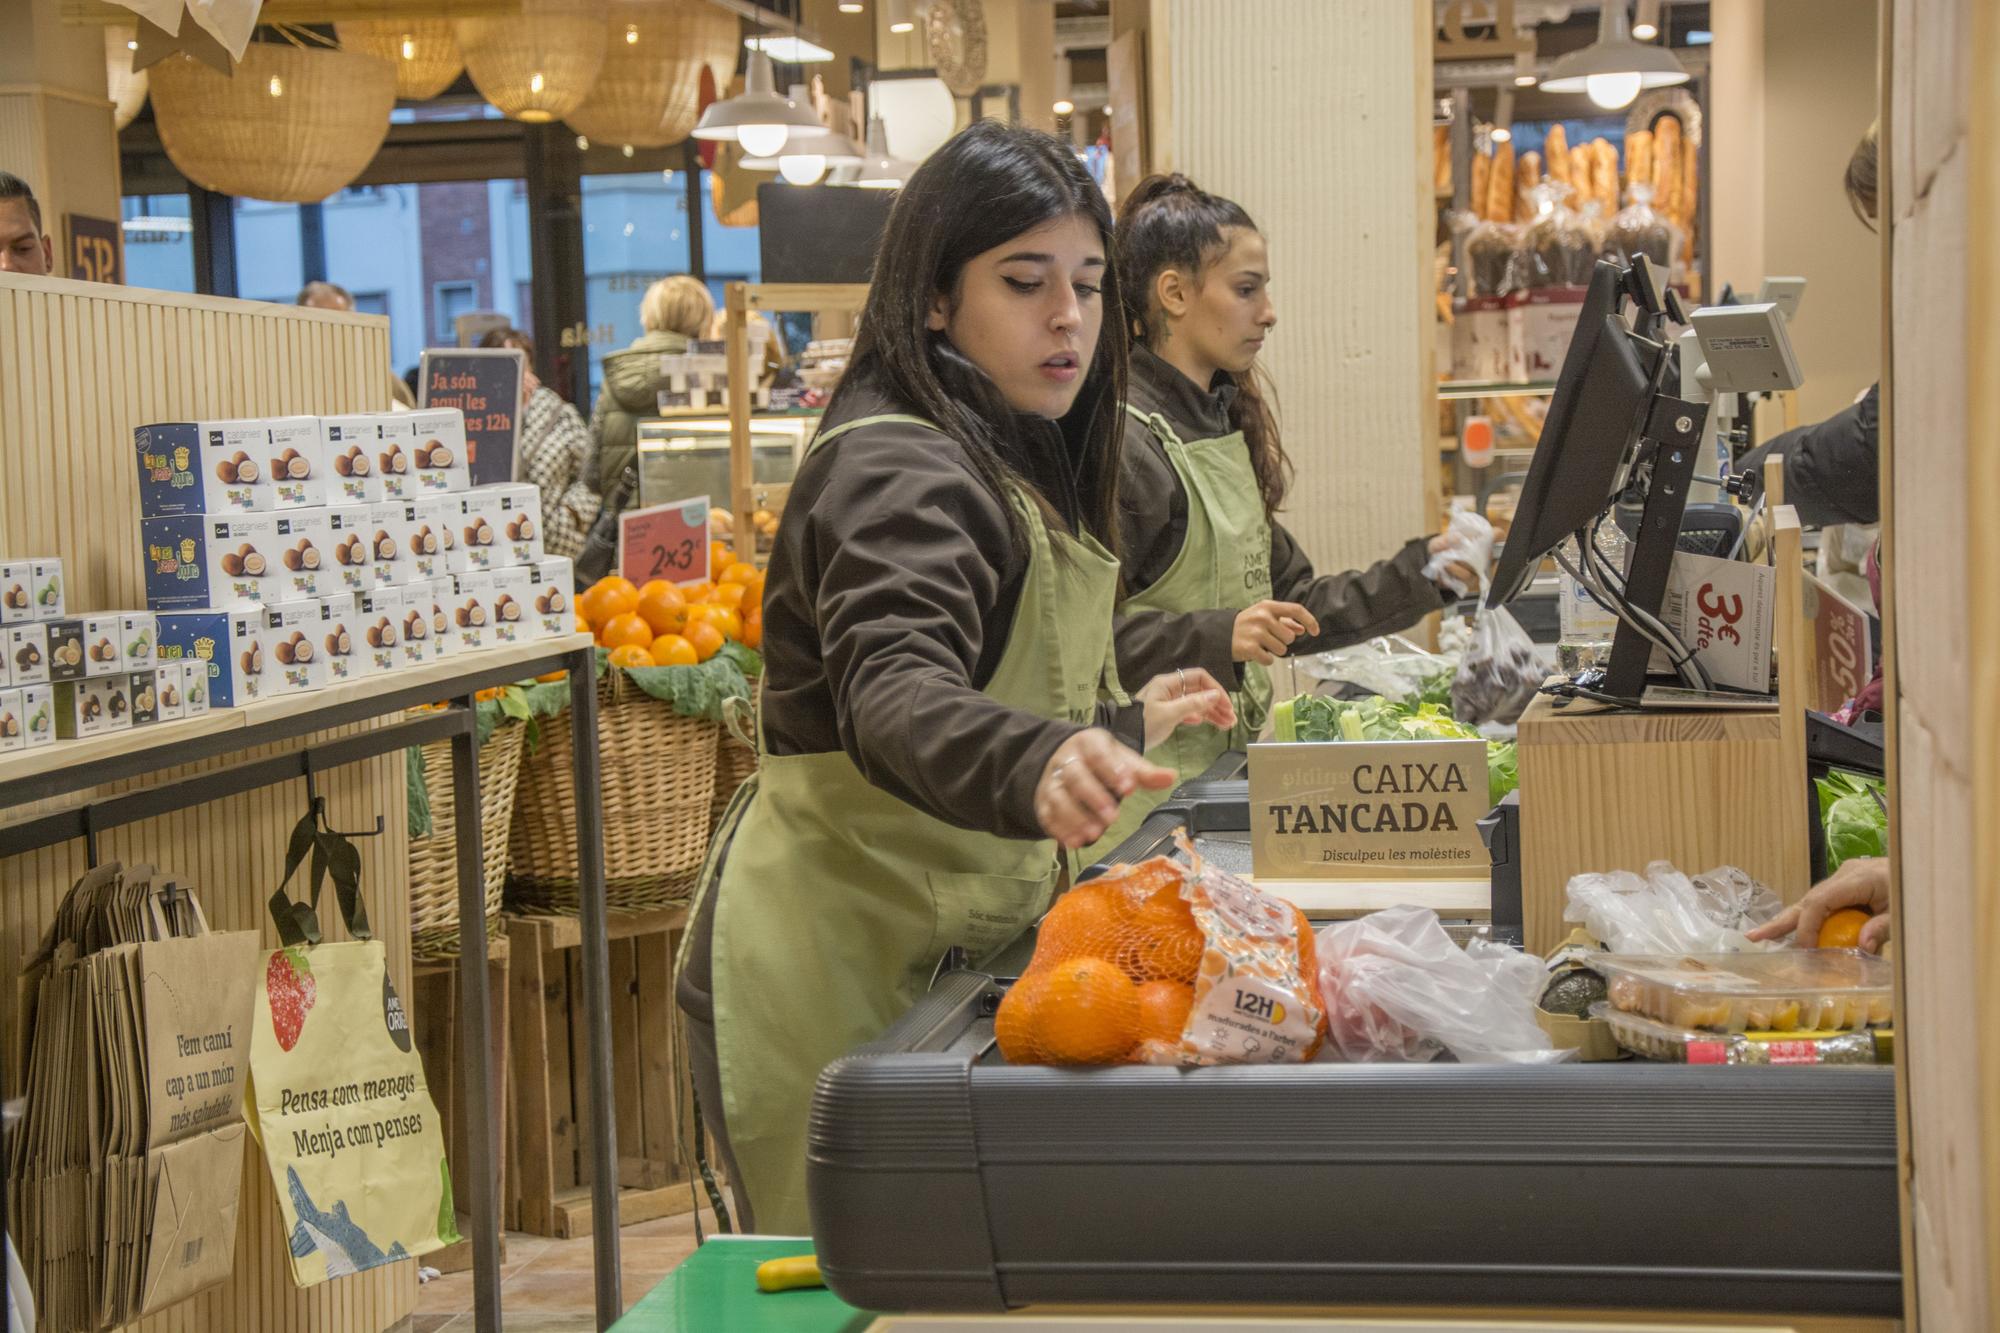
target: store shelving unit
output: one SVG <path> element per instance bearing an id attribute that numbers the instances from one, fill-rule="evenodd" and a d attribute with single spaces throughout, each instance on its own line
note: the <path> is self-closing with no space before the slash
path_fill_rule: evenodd
<path id="1" fill-rule="evenodd" d="M 11 813 L 0 829 L 0 859 L 82 838 L 95 865 L 98 834 L 113 828 L 209 804 L 303 777 L 311 792 L 317 774 L 444 738 L 452 743 L 460 933 L 460 1046 L 465 1086 L 499 1091 L 492 1059 L 474 695 L 480 690 L 559 669 L 569 674 L 588 1047 L 593 1206 L 598 1217 L 616 1216 L 616 1148 L 609 1026 L 609 989 L 596 720 L 595 651 L 590 635 L 577 634 L 449 657 L 427 666 L 98 737 L 66 741 L 0 757 L 0 808 Z M 495 1333 L 500 1329 L 498 1143 L 491 1096 L 467 1098 L 470 1197 L 462 1202 L 471 1220 L 477 1328 Z M 617 1227 L 595 1229 L 595 1290 L 599 1326 L 606 1329 L 621 1316 Z M 271 746 L 280 752 L 204 773 L 197 781 L 166 781 L 108 793 L 101 791 L 185 763 L 241 756 Z M 409 709 L 449 699 L 442 711 L 405 716 Z M 318 739 L 324 732 L 358 725 L 364 728 L 334 739 Z"/>

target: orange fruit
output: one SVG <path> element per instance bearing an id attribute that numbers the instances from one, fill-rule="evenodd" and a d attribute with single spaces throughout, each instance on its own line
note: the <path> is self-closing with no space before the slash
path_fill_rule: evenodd
<path id="1" fill-rule="evenodd" d="M 744 631 L 742 617 L 736 610 L 726 607 L 716 607 L 710 621 L 730 640 L 741 641 Z"/>
<path id="2" fill-rule="evenodd" d="M 1293 905 L 1293 911 L 1298 932 L 1302 979 L 1310 986 L 1317 988 L 1319 984 L 1315 932 L 1302 910 Z"/>
<path id="3" fill-rule="evenodd" d="M 743 626 L 742 641 L 745 646 L 755 650 L 760 650 L 763 636 L 763 618 L 761 609 L 754 609 L 743 617 Z"/>
<path id="4" fill-rule="evenodd" d="M 686 630 L 685 639 L 695 650 L 698 660 L 705 662 L 714 656 L 724 644 L 724 636 L 714 625 L 705 622 L 690 625 Z"/>
<path id="5" fill-rule="evenodd" d="M 718 566 L 722 571 L 717 583 L 725 585 L 749 585 L 758 575 L 758 569 L 750 563 L 734 560 L 733 555 L 726 567 Z"/>
<path id="6" fill-rule="evenodd" d="M 1194 1002 L 1193 986 L 1162 979 L 1146 982 L 1138 987 L 1140 1042 L 1153 1040 L 1175 1045 L 1179 1044 Z"/>
<path id="7" fill-rule="evenodd" d="M 725 583 L 718 586 L 711 595 L 710 604 L 731 609 L 738 609 L 744 604 L 747 592 L 747 586 L 741 583 Z"/>
<path id="8" fill-rule="evenodd" d="M 1033 1006 L 1032 1036 L 1049 1064 L 1105 1064 L 1122 1060 L 1135 1044 L 1139 1033 L 1139 1005 L 1137 989 L 1117 966 L 1103 958 L 1085 956 L 1057 964 L 1044 976 Z"/>
<path id="9" fill-rule="evenodd" d="M 712 574 L 718 574 L 737 561 L 730 544 L 717 540 L 710 543 L 710 569 Z"/>
<path id="10" fill-rule="evenodd" d="M 1034 1033 L 1036 1003 L 1040 993 L 1042 976 L 1031 971 L 1018 979 L 1008 990 L 995 1014 L 994 1033 L 1002 1054 L 1010 1063 L 1019 1064 L 1039 1063 L 1041 1057 Z"/>
<path id="11" fill-rule="evenodd" d="M 653 580 L 640 591 L 636 612 L 656 634 L 677 634 L 685 624 L 687 613 L 686 600 L 677 586 L 663 580 Z"/>
<path id="12" fill-rule="evenodd" d="M 1828 916 L 1821 926 L 1817 936 L 1816 947 L 1850 949 L 1859 948 L 1862 928 L 1872 919 L 1872 913 L 1856 908 L 1845 908 L 1837 911 Z"/>
<path id="13" fill-rule="evenodd" d="M 1180 897 L 1178 877 L 1156 889 L 1133 909 L 1130 919 L 1131 931 L 1117 958 L 1135 980 L 1144 982 L 1162 978 L 1190 986 L 1196 978 L 1206 946 L 1206 938 L 1188 903 Z"/>
<path id="14" fill-rule="evenodd" d="M 644 646 L 628 643 L 613 648 L 609 656 L 610 665 L 621 668 L 651 668 L 657 664 Z"/>
<path id="15" fill-rule="evenodd" d="M 567 679 L 568 674 L 566 670 L 559 669 L 539 675 L 534 678 L 537 683 L 551 683 Z"/>
<path id="16" fill-rule="evenodd" d="M 712 581 L 704 579 L 683 585 L 681 589 L 685 601 L 691 605 L 707 603 L 716 586 Z"/>
<path id="17" fill-rule="evenodd" d="M 660 666 L 691 666 L 697 664 L 699 658 L 693 645 L 680 634 L 661 634 L 653 642 L 650 648 L 652 664 Z"/>
<path id="18" fill-rule="evenodd" d="M 594 633 L 593 628 L 589 620 L 579 612 L 575 617 L 575 631 L 583 633 Z"/>
<path id="19" fill-rule="evenodd" d="M 1039 966 L 1083 956 L 1112 956 L 1124 931 L 1123 916 L 1112 895 L 1088 884 L 1068 891 L 1058 899 L 1040 923 L 1033 957 L 1035 965 Z"/>
<path id="20" fill-rule="evenodd" d="M 645 650 L 655 637 L 651 628 L 637 613 L 624 613 L 612 617 L 605 625 L 600 635 L 600 640 L 604 646 L 614 649 L 629 646 Z"/>
<path id="21" fill-rule="evenodd" d="M 767 580 L 767 571 L 759 569 L 755 574 L 748 585 L 751 589 L 750 598 L 761 602 L 765 592 Z"/>
<path id="22" fill-rule="evenodd" d="M 602 626 L 616 616 L 636 611 L 640 590 L 628 580 L 616 575 L 601 579 L 577 598 L 577 605 L 583 616 L 594 625 Z"/>

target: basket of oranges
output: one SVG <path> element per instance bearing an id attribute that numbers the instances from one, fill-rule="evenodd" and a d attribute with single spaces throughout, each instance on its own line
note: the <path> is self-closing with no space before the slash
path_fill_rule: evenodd
<path id="1" fill-rule="evenodd" d="M 748 675 L 758 670 L 763 575 L 752 567 L 717 562 L 722 578 L 683 586 L 657 579 L 640 586 L 613 574 L 578 596 L 578 629 L 593 633 L 600 647 L 597 689 L 607 905 L 615 910 L 635 911 L 674 905 L 689 898 L 707 852 L 723 708 L 749 696 Z M 525 911 L 573 913 L 579 908 L 570 727 L 557 718 L 542 729 L 542 743 L 524 762 L 511 839 L 510 905 Z M 567 690 L 560 682 L 537 689 Z"/>
<path id="2" fill-rule="evenodd" d="M 454 958 L 459 954 L 459 911 L 451 743 L 443 739 L 415 748 L 410 772 L 411 824 L 408 846 L 413 960 L 438 961 Z M 479 739 L 477 763 L 485 909 L 489 937 L 497 933 L 509 863 L 510 836 L 526 735 L 525 706 L 511 708 L 502 703 L 502 695 L 523 696 L 518 686 L 480 692 L 477 703 Z"/>

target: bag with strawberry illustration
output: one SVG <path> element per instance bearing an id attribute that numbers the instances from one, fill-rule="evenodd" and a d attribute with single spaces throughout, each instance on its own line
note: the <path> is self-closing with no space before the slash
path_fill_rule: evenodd
<path id="1" fill-rule="evenodd" d="M 259 980 L 250 1054 L 250 1124 L 266 1155 L 288 1237 L 292 1277 L 301 1287 L 436 1250 L 459 1240 L 442 1130 L 401 1000 L 388 975 L 385 948 L 371 933 L 359 885 L 360 858 L 351 841 L 324 826 L 324 801 L 319 798 L 291 835 L 284 881 L 269 902 L 282 947 L 269 955 Z M 321 888 L 330 874 L 350 942 L 324 943 L 317 914 Z M 310 853 L 309 902 L 293 901 L 287 887 Z"/>

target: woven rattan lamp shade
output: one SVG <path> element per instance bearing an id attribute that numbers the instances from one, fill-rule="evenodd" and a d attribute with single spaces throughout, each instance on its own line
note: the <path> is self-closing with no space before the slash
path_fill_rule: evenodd
<path id="1" fill-rule="evenodd" d="M 353 181 L 368 164 L 386 136 L 396 94 L 393 69 L 373 57 L 341 50 L 252 42 L 231 78 L 181 54 L 171 55 L 152 67 L 152 95 L 159 134 L 167 155 L 188 179 L 209 190 L 273 201 L 302 203 L 319 202 Z"/>
<path id="2" fill-rule="evenodd" d="M 692 129 L 699 114 L 700 76 L 708 49 L 718 43 L 717 32 L 733 43 L 739 27 L 735 16 L 703 0 L 609 0 L 608 49 L 603 68 L 585 100 L 563 118 L 573 129 L 595 142 L 638 147 L 660 147 L 680 142 Z"/>
<path id="3" fill-rule="evenodd" d="M 149 71 L 134 71 L 132 67 L 134 52 L 130 46 L 136 39 L 136 28 L 130 25 L 110 25 L 104 31 L 107 72 L 107 93 L 115 108 L 115 128 L 121 131 L 134 120 L 146 101 L 149 84 Z"/>
<path id="4" fill-rule="evenodd" d="M 401 99 L 416 101 L 432 99 L 446 90 L 465 67 L 450 20 L 442 19 L 416 19 L 405 21 L 341 21 L 333 25 L 341 47 L 392 62 L 396 71 L 396 96 Z"/>
<path id="5" fill-rule="evenodd" d="M 506 116 L 529 123 L 543 123 L 566 117 L 584 99 L 604 64 L 607 44 L 606 0 L 524 0 L 519 16 L 460 19 L 454 24 L 469 76 L 482 95 Z"/>

